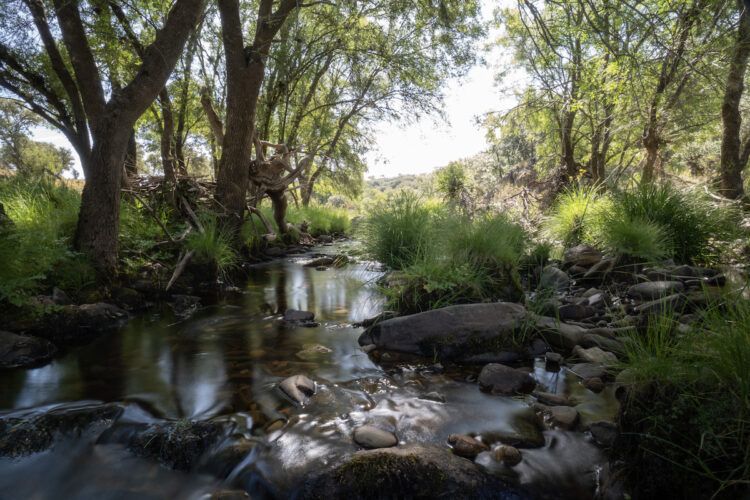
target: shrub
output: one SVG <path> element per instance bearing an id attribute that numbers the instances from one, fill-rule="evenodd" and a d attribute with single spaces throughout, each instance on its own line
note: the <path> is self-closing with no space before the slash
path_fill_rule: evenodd
<path id="1" fill-rule="evenodd" d="M 68 259 L 79 258 L 69 247 L 75 228 L 80 200 L 79 193 L 61 183 L 25 177 L 14 177 L 0 182 L 0 198 L 12 224 L 0 229 L 3 233 L 0 240 L 0 301 L 7 301 L 15 305 L 23 305 L 30 296 L 40 292 L 46 283 L 52 281 L 55 267 Z"/>
<path id="2" fill-rule="evenodd" d="M 361 238 L 370 257 L 394 269 L 403 269 L 413 264 L 423 257 L 432 236 L 432 212 L 421 204 L 419 197 L 410 192 L 402 191 L 387 201 L 375 205 L 361 227 Z"/>
<path id="3" fill-rule="evenodd" d="M 559 242 L 565 247 L 571 247 L 589 240 L 591 236 L 591 225 L 598 215 L 606 211 L 608 207 L 608 199 L 600 194 L 596 187 L 577 186 L 566 190 L 557 198 L 550 215 L 545 222 L 544 231 L 550 238 Z"/>

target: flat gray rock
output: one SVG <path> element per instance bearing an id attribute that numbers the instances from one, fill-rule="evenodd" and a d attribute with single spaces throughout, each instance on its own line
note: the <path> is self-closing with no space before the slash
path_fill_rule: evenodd
<path id="1" fill-rule="evenodd" d="M 628 296 L 641 299 L 642 300 L 651 300 L 681 292 L 684 290 L 684 284 L 678 281 L 651 281 L 647 282 L 639 283 L 630 287 L 627 292 Z"/>
<path id="2" fill-rule="evenodd" d="M 382 349 L 428 356 L 449 357 L 467 353 L 468 348 L 486 341 L 508 341 L 527 316 L 527 312 L 521 304 L 499 302 L 478 304 L 458 305 L 390 319 L 376 323 L 359 337 L 359 345 L 373 344 Z"/>

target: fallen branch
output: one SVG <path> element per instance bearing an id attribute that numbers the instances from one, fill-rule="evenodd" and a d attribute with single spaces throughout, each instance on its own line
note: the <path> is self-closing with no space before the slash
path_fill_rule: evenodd
<path id="1" fill-rule="evenodd" d="M 184 255 L 178 263 L 165 289 L 168 291 L 174 283 L 180 276 L 195 253 L 194 250 L 190 250 Z"/>

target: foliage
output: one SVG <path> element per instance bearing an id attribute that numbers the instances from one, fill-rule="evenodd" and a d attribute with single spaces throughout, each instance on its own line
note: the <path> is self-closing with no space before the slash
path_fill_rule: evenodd
<path id="1" fill-rule="evenodd" d="M 578 186 L 567 189 L 559 195 L 545 223 L 545 232 L 551 238 L 559 242 L 566 248 L 579 244 L 591 238 L 592 226 L 597 218 L 609 209 L 607 201 L 595 187 Z"/>
<path id="2" fill-rule="evenodd" d="M 324 234 L 337 235 L 343 235 L 348 233 L 351 224 L 349 214 L 347 210 L 321 205 L 310 205 L 306 207 L 290 207 L 287 212 L 287 220 L 292 223 L 299 225 L 306 221 L 308 228 L 308 232 L 313 236 L 319 236 Z"/>
<path id="3" fill-rule="evenodd" d="M 685 263 L 698 262 L 711 262 L 719 253 L 718 243 L 732 238 L 736 231 L 738 218 L 734 209 L 727 207 L 719 207 L 702 193 L 686 190 L 680 190 L 669 184 L 642 184 L 635 189 L 618 191 L 613 196 L 613 204 L 618 216 L 649 222 L 660 226 L 666 234 L 664 239 L 668 245 L 667 253 L 677 261 Z"/>
<path id="4" fill-rule="evenodd" d="M 596 233 L 593 239 L 597 245 L 612 255 L 617 255 L 636 262 L 655 262 L 670 256 L 671 252 L 667 231 L 660 225 L 646 219 L 634 218 L 617 212 L 603 216 L 603 220 L 597 221 L 598 225 Z"/>
<path id="5" fill-rule="evenodd" d="M 40 292 L 48 281 L 53 281 L 56 268 L 65 268 L 65 262 L 80 259 L 69 247 L 74 230 L 80 197 L 79 193 L 61 183 L 50 181 L 44 178 L 35 179 L 17 176 L 7 179 L 0 178 L 0 199 L 11 223 L 0 227 L 0 263 L 0 301 L 7 301 L 15 305 L 22 305 L 33 295 Z"/>
<path id="6" fill-rule="evenodd" d="M 239 258 L 234 249 L 231 232 L 222 227 L 216 215 L 209 212 L 199 213 L 199 218 L 203 227 L 203 231 L 191 231 L 186 240 L 186 248 L 195 252 L 196 261 L 214 265 L 221 275 L 237 266 Z"/>
<path id="7" fill-rule="evenodd" d="M 403 269 L 413 264 L 423 257 L 433 236 L 433 220 L 432 213 L 422 203 L 418 196 L 410 192 L 405 191 L 397 194 L 386 202 L 382 202 L 372 208 L 368 216 L 362 225 L 361 236 L 370 257 L 394 269 Z"/>
<path id="8" fill-rule="evenodd" d="M 438 170 L 435 175 L 435 179 L 438 191 L 442 193 L 445 199 L 453 203 L 458 203 L 462 194 L 465 192 L 467 180 L 466 173 L 462 164 L 455 161 L 448 164 L 448 165 Z"/>
<path id="9" fill-rule="evenodd" d="M 746 367 L 750 359 L 750 303 L 740 298 L 733 298 L 725 304 L 713 306 L 702 318 L 702 325 L 697 325 L 690 333 L 680 333 L 674 318 L 668 314 L 659 319 L 653 318 L 647 331 L 628 338 L 625 363 L 630 397 L 624 407 L 621 422 L 625 432 L 619 453 L 627 458 L 637 494 L 648 496 L 668 495 L 706 497 L 714 495 L 731 498 L 750 480 L 750 376 Z"/>
<path id="10" fill-rule="evenodd" d="M 396 286 L 386 290 L 391 307 L 403 313 L 412 313 L 456 304 L 481 302 L 491 300 L 519 300 L 522 296 L 518 282 L 517 265 L 524 252 L 527 239 L 523 229 L 503 216 L 485 216 L 473 221 L 455 212 L 435 211 L 430 213 L 431 237 L 411 264 L 398 275 Z"/>

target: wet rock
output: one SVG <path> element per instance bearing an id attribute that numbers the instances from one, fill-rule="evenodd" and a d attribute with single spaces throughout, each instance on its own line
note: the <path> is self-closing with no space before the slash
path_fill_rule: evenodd
<path id="1" fill-rule="evenodd" d="M 491 445 L 498 443 L 513 446 L 519 448 L 537 448 L 545 446 L 545 440 L 542 423 L 537 415 L 531 408 L 527 408 L 521 413 L 517 415 L 509 422 L 511 428 L 499 430 L 481 432 L 482 442 Z"/>
<path id="2" fill-rule="evenodd" d="M 551 346 L 567 350 L 571 350 L 582 341 L 583 337 L 587 330 L 579 326 L 567 324 L 550 317 L 538 317 L 535 322 L 535 328 L 539 333 Z"/>
<path id="3" fill-rule="evenodd" d="M 313 344 L 309 345 L 305 345 L 303 350 L 297 352 L 296 356 L 301 359 L 306 360 L 316 359 L 320 357 L 331 353 L 332 351 L 331 349 L 322 345 L 318 344 Z"/>
<path id="4" fill-rule="evenodd" d="M 578 376 L 583 379 L 596 378 L 604 379 L 607 374 L 605 367 L 599 364 L 586 362 L 588 363 L 579 363 L 574 365 L 570 367 L 570 371 Z"/>
<path id="5" fill-rule="evenodd" d="M 561 306 L 558 310 L 558 316 L 562 321 L 571 320 L 575 321 L 589 318 L 595 314 L 595 310 L 591 307 L 587 305 L 573 304 L 568 304 Z"/>
<path id="6" fill-rule="evenodd" d="M 118 442 L 126 445 L 131 452 L 138 456 L 157 460 L 162 464 L 170 468 L 177 470 L 189 471 L 198 465 L 200 459 L 225 433 L 225 427 L 219 423 L 209 422 L 194 422 L 187 420 L 166 423 L 125 425 L 111 429 L 100 438 L 99 442 L 111 443 Z"/>
<path id="7" fill-rule="evenodd" d="M 578 422 L 579 418 L 578 412 L 575 408 L 567 406 L 554 406 L 549 408 L 550 419 L 554 425 L 563 429 L 570 430 L 574 428 Z"/>
<path id="8" fill-rule="evenodd" d="M 430 392 L 425 394 L 421 396 L 420 395 L 420 399 L 437 402 L 441 403 L 445 403 L 446 401 L 445 397 L 441 394 L 437 392 L 433 391 Z"/>
<path id="9" fill-rule="evenodd" d="M 644 300 L 651 300 L 681 292 L 684 290 L 684 284 L 678 281 L 651 281 L 649 282 L 639 283 L 630 287 L 627 292 L 628 296 Z"/>
<path id="10" fill-rule="evenodd" d="M 570 281 L 569 275 L 563 271 L 553 266 L 547 266 L 543 268 L 540 277 L 539 284 L 539 288 L 544 289 L 561 291 L 568 288 Z"/>
<path id="11" fill-rule="evenodd" d="M 681 312 L 688 301 L 684 296 L 678 293 L 678 294 L 669 295 L 664 297 L 647 302 L 635 307 L 635 312 L 639 314 L 662 314 L 666 312 Z"/>
<path id="12" fill-rule="evenodd" d="M 392 433 L 370 425 L 364 425 L 353 430 L 353 440 L 359 445 L 369 449 L 386 448 L 392 447 L 398 445 L 398 438 Z"/>
<path id="13" fill-rule="evenodd" d="M 358 452 L 339 465 L 306 480 L 299 497 L 304 499 L 319 498 L 406 498 L 423 499 L 439 497 L 444 498 L 466 498 L 467 494 L 474 498 L 516 499 L 521 500 L 532 497 L 517 487 L 510 486 L 469 461 L 455 455 L 446 449 L 417 444 L 402 447 Z"/>
<path id="14" fill-rule="evenodd" d="M 189 295 L 173 295 L 170 305 L 175 314 L 178 318 L 185 319 L 189 317 L 197 310 L 200 305 L 200 297 Z"/>
<path id="15" fill-rule="evenodd" d="M 527 316 L 526 310 L 519 304 L 499 302 L 493 303 L 458 305 L 391 319 L 376 323 L 359 337 L 359 345 L 374 344 L 383 349 L 415 354 L 448 358 L 468 354 L 471 346 L 476 346 L 484 343 L 501 344 L 507 341 L 510 345 L 513 335 Z"/>
<path id="16" fill-rule="evenodd" d="M 587 268 L 601 261 L 603 257 L 602 253 L 595 248 L 589 245 L 582 244 L 568 249 L 564 253 L 563 263 L 567 266 L 577 266 Z"/>
<path id="17" fill-rule="evenodd" d="M 316 237 L 316 240 L 320 243 L 332 243 L 333 241 L 333 237 L 329 235 L 324 234 Z"/>
<path id="18" fill-rule="evenodd" d="M 605 351 L 598 347 L 584 348 L 577 346 L 573 351 L 575 355 L 587 362 L 609 366 L 616 364 L 618 361 L 617 357 L 613 353 Z"/>
<path id="19" fill-rule="evenodd" d="M 624 353 L 624 345 L 618 340 L 613 338 L 609 338 L 596 334 L 586 333 L 581 342 L 581 346 L 587 348 L 591 348 L 595 347 L 618 354 Z"/>
<path id="20" fill-rule="evenodd" d="M 509 395 L 524 393 L 530 393 L 536 385 L 534 379 L 530 377 L 528 373 L 500 364 L 491 363 L 485 366 L 481 371 L 478 377 L 478 383 L 483 390 L 496 394 Z"/>
<path id="21" fill-rule="evenodd" d="M 492 352 L 476 354 L 464 357 L 460 356 L 455 360 L 458 362 L 468 364 L 480 364 L 482 365 L 490 363 L 511 364 L 519 361 L 522 357 L 516 352 L 502 351 L 500 352 Z"/>
<path id="22" fill-rule="evenodd" d="M 315 258 L 305 263 L 303 267 L 308 267 L 317 268 L 322 267 L 324 268 L 330 266 L 334 263 L 335 259 L 331 256 L 324 256 Z"/>
<path id="23" fill-rule="evenodd" d="M 67 305 L 73 302 L 67 294 L 67 293 L 60 289 L 54 286 L 51 297 L 53 302 L 58 305 Z"/>
<path id="24" fill-rule="evenodd" d="M 120 307 L 126 310 L 131 311 L 143 308 L 146 304 L 142 295 L 137 291 L 132 288 L 122 287 L 117 287 L 112 289 L 110 293 L 113 301 Z"/>
<path id="25" fill-rule="evenodd" d="M 598 377 L 585 378 L 582 383 L 584 387 L 591 391 L 595 393 L 599 393 L 605 389 L 605 385 L 602 379 Z"/>
<path id="26" fill-rule="evenodd" d="M 550 406 L 569 406 L 572 404 L 569 399 L 565 396 L 546 392 L 534 392 L 533 396 L 542 404 Z"/>
<path id="27" fill-rule="evenodd" d="M 29 336 L 24 336 L 4 331 L 0 331 L 0 369 L 38 366 L 51 360 L 58 349 L 52 343 L 45 339 Z"/>
<path id="28" fill-rule="evenodd" d="M 561 364 L 563 359 L 561 354 L 557 353 L 551 351 L 546 353 L 545 354 L 545 368 L 549 371 L 555 371 L 559 370 Z"/>
<path id="29" fill-rule="evenodd" d="M 303 375 L 294 375 L 283 380 L 279 385 L 280 390 L 293 401 L 298 404 L 303 405 L 307 402 L 307 399 L 315 393 L 316 387 L 315 382 L 309 378 Z"/>
<path id="30" fill-rule="evenodd" d="M 492 450 L 492 458 L 497 461 L 503 463 L 508 466 L 514 466 L 518 464 L 522 461 L 522 456 L 520 451 L 515 447 L 506 445 L 502 445 Z"/>
<path id="31" fill-rule="evenodd" d="M 253 450 L 258 444 L 254 441 L 241 437 L 239 439 L 228 440 L 220 445 L 218 449 L 203 457 L 198 471 L 202 473 L 207 473 L 222 479 L 227 477 Z"/>
<path id="32" fill-rule="evenodd" d="M 614 444 L 618 436 L 618 431 L 616 425 L 610 422 L 604 421 L 601 421 L 590 424 L 589 429 L 590 433 L 599 446 L 610 447 Z"/>
<path id="33" fill-rule="evenodd" d="M 223 490 L 215 491 L 210 495 L 209 500 L 243 500 L 252 498 L 247 492 L 243 490 L 229 490 L 225 489 Z"/>
<path id="34" fill-rule="evenodd" d="M 453 434 L 448 437 L 448 442 L 452 447 L 453 454 L 472 460 L 480 453 L 489 450 L 489 447 L 485 444 L 470 436 L 464 435 Z"/>
<path id="35" fill-rule="evenodd" d="M 86 428 L 98 423 L 110 423 L 121 415 L 123 409 L 119 405 L 111 404 L 79 405 L 62 405 L 43 414 L 21 415 L 17 416 L 11 415 L 0 419 L 0 456 L 17 457 L 45 450 L 52 445 L 56 436 L 82 432 Z"/>
<path id="36" fill-rule="evenodd" d="M 368 354 L 373 351 L 377 349 L 377 346 L 374 344 L 366 344 L 368 345 L 361 346 L 361 350 L 365 353 Z"/>
<path id="37" fill-rule="evenodd" d="M 617 258 L 609 257 L 604 257 L 598 262 L 592 265 L 591 268 L 586 271 L 583 276 L 583 281 L 590 283 L 600 283 L 605 280 L 614 269 L 617 264 Z"/>
<path id="38" fill-rule="evenodd" d="M 313 312 L 307 311 L 303 311 L 292 309 L 287 309 L 283 316 L 283 321 L 289 324 L 306 327 L 314 327 L 318 326 L 318 323 L 314 321 L 315 315 Z"/>
<path id="39" fill-rule="evenodd" d="M 114 329 L 122 325 L 128 318 L 128 313 L 122 309 L 112 304 L 99 302 L 88 304 L 63 306 L 58 310 L 44 317 L 33 325 L 28 331 L 33 335 L 45 338 L 56 344 L 76 344 L 85 342 Z"/>

